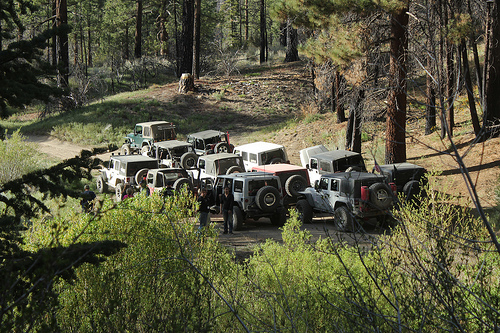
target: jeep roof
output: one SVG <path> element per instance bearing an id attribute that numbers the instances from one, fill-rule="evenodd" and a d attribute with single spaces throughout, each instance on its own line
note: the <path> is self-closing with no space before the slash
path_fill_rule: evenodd
<path id="1" fill-rule="evenodd" d="M 266 179 L 272 178 L 276 178 L 276 176 L 270 173 L 266 172 L 243 172 L 241 173 L 234 173 L 227 175 L 221 175 L 217 177 L 222 178 L 246 178 L 261 179 L 268 178 Z"/>
<path id="2" fill-rule="evenodd" d="M 354 197 L 360 197 L 361 193 L 361 186 L 364 185 L 368 186 L 375 182 L 386 183 L 386 177 L 381 175 L 365 172 L 360 172 L 354 171 L 352 172 L 340 172 L 329 174 L 325 174 L 321 176 L 321 178 L 340 179 L 345 181 L 341 183 L 340 192 L 348 195 Z"/>
<path id="3" fill-rule="evenodd" d="M 309 161 L 310 157 L 316 154 L 329 151 L 324 145 L 318 145 L 311 147 L 305 148 L 299 151 L 299 154 L 302 165 L 305 167 L 305 165 L 309 163 Z"/>
<path id="4" fill-rule="evenodd" d="M 168 141 L 164 141 L 156 142 L 152 145 L 165 149 L 171 149 L 181 147 L 187 146 L 185 147 L 191 147 L 191 144 L 188 143 L 183 141 L 175 140 L 170 140 Z"/>
<path id="5" fill-rule="evenodd" d="M 173 123 L 164 121 L 149 121 L 151 122 L 147 122 L 137 123 L 136 126 L 138 125 L 141 126 L 150 126 L 148 127 L 159 125 L 167 125 L 171 127 L 175 127 L 175 125 Z"/>
<path id="6" fill-rule="evenodd" d="M 202 139 L 208 139 L 213 137 L 223 135 L 227 133 L 215 130 L 204 130 L 206 131 L 202 131 L 194 133 L 189 134 L 188 137 L 192 137 Z"/>
<path id="7" fill-rule="evenodd" d="M 150 157 L 141 155 L 113 155 L 109 158 L 112 159 L 113 159 L 128 163 L 135 162 L 155 161 L 157 160 Z"/>
<path id="8" fill-rule="evenodd" d="M 264 142 L 253 142 L 255 143 L 250 143 L 242 145 L 235 147 L 235 150 L 245 151 L 251 153 L 258 153 L 271 150 L 284 148 L 284 146 L 282 145 L 272 143 Z"/>
<path id="9" fill-rule="evenodd" d="M 346 150 L 331 150 L 333 151 L 328 151 L 320 153 L 313 155 L 310 156 L 310 158 L 315 158 L 323 160 L 335 160 L 344 158 L 352 156 L 359 156 L 360 154 L 358 153 Z"/>
<path id="10" fill-rule="evenodd" d="M 299 166 L 290 164 L 279 163 L 277 164 L 264 165 L 258 166 L 254 166 L 251 170 L 266 172 L 276 174 L 284 172 L 296 171 L 300 171 L 307 170 L 303 167 Z"/>

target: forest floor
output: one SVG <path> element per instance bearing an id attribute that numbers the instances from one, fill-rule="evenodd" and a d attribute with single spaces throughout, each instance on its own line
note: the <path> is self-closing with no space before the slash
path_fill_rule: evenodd
<path id="1" fill-rule="evenodd" d="M 150 98 L 169 105 L 175 105 L 175 114 L 187 117 L 193 113 L 215 118 L 220 130 L 229 131 L 231 143 L 235 145 L 256 141 L 266 141 L 282 144 L 286 147 L 291 163 L 300 165 L 299 150 L 321 143 L 331 149 L 343 146 L 346 123 L 337 124 L 335 116 L 330 113 L 318 114 L 314 105 L 311 76 L 302 63 L 294 63 L 260 68 L 258 72 L 242 72 L 231 77 L 203 78 L 195 81 L 195 91 L 187 94 L 179 94 L 177 82 L 151 88 L 144 93 L 143 98 Z M 407 161 L 421 166 L 438 175 L 432 177 L 440 190 L 461 198 L 461 205 L 473 207 L 467 183 L 458 165 L 450 139 L 441 140 L 438 131 L 430 135 L 424 135 L 425 120 L 418 112 L 410 115 L 412 121 L 407 124 Z M 489 210 L 497 205 L 495 193 L 500 173 L 500 138 L 491 139 L 483 143 L 475 144 L 468 108 L 462 102 L 456 109 L 453 143 L 468 169 L 470 179 L 475 186 L 482 206 Z M 247 247 L 251 243 L 262 243 L 268 238 L 281 239 L 280 231 L 259 222 L 249 223 L 245 230 L 223 239 L 221 234 L 221 241 L 235 247 Z M 383 122 L 365 124 L 363 130 L 368 138 L 363 144 L 362 152 L 368 168 L 372 169 L 374 157 L 379 164 L 383 164 L 385 134 Z M 55 158 L 71 158 L 84 147 L 63 142 L 50 137 L 36 136 L 29 139 L 39 144 L 40 150 Z M 323 237 L 330 232 L 331 223 L 319 220 L 308 228 L 315 238 Z M 168 120 L 171 110 L 167 110 L 164 120 Z M 211 220 L 220 222 L 220 216 L 214 216 Z M 372 230 L 371 234 L 377 234 L 379 230 Z M 108 155 L 102 155 L 101 159 L 107 159 Z"/>

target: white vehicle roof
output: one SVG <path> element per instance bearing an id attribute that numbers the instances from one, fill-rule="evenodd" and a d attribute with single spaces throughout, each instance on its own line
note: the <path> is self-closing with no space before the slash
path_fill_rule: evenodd
<path id="1" fill-rule="evenodd" d="M 283 148 L 285 147 L 282 145 L 272 143 L 264 142 L 255 142 L 253 143 L 246 144 L 239 146 L 235 147 L 234 150 L 243 151 L 245 151 L 251 153 L 257 153 Z"/>
<path id="2" fill-rule="evenodd" d="M 299 153 L 302 166 L 305 167 L 309 162 L 310 157 L 317 154 L 324 152 L 326 152 L 329 150 L 323 145 L 318 145 L 316 146 L 310 147 L 300 150 Z"/>

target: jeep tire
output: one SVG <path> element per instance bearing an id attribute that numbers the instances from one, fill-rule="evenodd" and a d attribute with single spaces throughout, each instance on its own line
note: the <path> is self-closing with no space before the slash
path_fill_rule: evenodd
<path id="1" fill-rule="evenodd" d="M 140 153 L 143 155 L 148 155 L 149 157 L 149 154 L 150 150 L 151 150 L 149 145 L 146 144 L 141 147 Z"/>
<path id="2" fill-rule="evenodd" d="M 393 201 L 391 189 L 384 183 L 376 183 L 369 186 L 370 198 L 370 202 L 377 208 L 383 210 L 388 209 L 392 205 Z"/>
<path id="3" fill-rule="evenodd" d="M 338 231 L 350 231 L 352 232 L 356 231 L 354 227 L 354 225 L 358 223 L 354 221 L 356 220 L 355 219 L 349 210 L 348 210 L 346 206 L 340 206 L 334 210 L 334 222 L 335 226 Z"/>
<path id="4" fill-rule="evenodd" d="M 226 175 L 228 175 L 234 173 L 238 173 L 243 172 L 243 169 L 241 167 L 237 166 L 232 166 L 226 171 Z"/>
<path id="5" fill-rule="evenodd" d="M 190 169 L 195 168 L 197 164 L 198 157 L 199 156 L 194 153 L 190 152 L 186 152 L 181 156 L 180 161 L 181 167 L 184 169 Z"/>
<path id="6" fill-rule="evenodd" d="M 176 180 L 173 185 L 174 190 L 178 192 L 182 190 L 182 188 L 187 187 L 189 192 L 193 190 L 193 186 L 190 180 L 186 178 L 180 178 Z"/>
<path id="7" fill-rule="evenodd" d="M 100 174 L 97 178 L 96 183 L 96 187 L 99 193 L 102 193 L 100 194 L 107 192 L 108 188 L 108 186 L 104 179 L 105 178 L 101 175 Z"/>
<path id="8" fill-rule="evenodd" d="M 286 162 L 282 159 L 278 157 L 271 159 L 269 163 L 270 164 L 276 164 L 282 163 Z"/>
<path id="9" fill-rule="evenodd" d="M 120 151 L 122 155 L 130 155 L 131 153 L 131 149 L 130 144 L 123 144 Z"/>
<path id="10" fill-rule="evenodd" d="M 286 210 L 283 208 L 279 208 L 277 211 L 277 212 L 270 216 L 270 220 L 272 224 L 276 226 L 281 227 L 285 224 L 286 220 Z"/>
<path id="11" fill-rule="evenodd" d="M 233 230 L 237 231 L 241 230 L 243 225 L 244 220 L 244 216 L 239 206 L 235 205 L 233 207 L 233 222 Z"/>
<path id="12" fill-rule="evenodd" d="M 415 180 L 413 180 L 406 183 L 403 188 L 403 192 L 405 197 L 405 200 L 409 200 L 413 199 L 413 197 L 419 193 L 420 189 L 420 185 L 419 181 Z"/>
<path id="13" fill-rule="evenodd" d="M 142 182 L 144 178 L 147 174 L 149 169 L 147 168 L 143 168 L 136 172 L 134 179 L 137 185 L 138 185 Z"/>
<path id="14" fill-rule="evenodd" d="M 115 188 L 115 194 L 116 200 L 117 202 L 121 202 L 122 200 L 124 188 L 124 185 L 122 183 L 118 183 Z"/>
<path id="15" fill-rule="evenodd" d="M 275 211 L 280 204 L 280 195 L 279 190 L 272 186 L 264 186 L 258 190 L 255 197 L 255 201 L 259 209 L 265 212 L 271 212 Z"/>
<path id="16" fill-rule="evenodd" d="M 216 144 L 214 150 L 215 153 L 228 153 L 230 152 L 230 148 L 228 144 L 225 142 L 220 142 Z"/>
<path id="17" fill-rule="evenodd" d="M 308 224 L 312 223 L 313 214 L 313 210 L 311 206 L 307 200 L 305 199 L 300 199 L 296 204 L 295 209 L 298 213 L 298 217 L 300 221 L 304 224 Z"/>
<path id="18" fill-rule="evenodd" d="M 293 175 L 287 179 L 285 183 L 285 190 L 287 194 L 291 197 L 297 197 L 301 194 L 299 192 L 304 190 L 307 186 L 307 184 L 306 180 L 303 176 L 299 175 Z"/>

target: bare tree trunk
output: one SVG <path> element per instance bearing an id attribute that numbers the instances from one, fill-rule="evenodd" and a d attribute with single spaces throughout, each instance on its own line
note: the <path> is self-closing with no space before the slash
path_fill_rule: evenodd
<path id="1" fill-rule="evenodd" d="M 480 131 L 479 121 L 476 109 L 474 96 L 473 91 L 472 80 L 470 74 L 466 44 L 465 39 L 462 39 L 460 47 L 461 48 L 462 60 L 464 72 L 464 78 L 465 86 L 467 93 L 470 111 L 471 115 L 471 119 L 475 135 L 478 136 Z"/>
<path id="2" fill-rule="evenodd" d="M 58 52 L 58 85 L 64 88 L 68 88 L 69 76 L 69 55 L 68 36 L 67 31 L 59 31 L 57 36 L 58 44 L 57 42 Z M 56 27 L 61 28 L 67 27 L 68 22 L 67 17 L 67 4 L 66 0 L 56 0 Z"/>
<path id="3" fill-rule="evenodd" d="M 365 93 L 364 90 L 360 90 L 357 95 L 357 97 L 354 106 L 354 118 L 352 138 L 352 142 L 351 151 L 361 153 L 362 144 L 361 140 L 362 118 L 362 103 L 365 97 Z"/>
<path id="4" fill-rule="evenodd" d="M 388 102 L 386 126 L 386 144 L 385 157 L 386 163 L 397 163 L 406 161 L 406 102 L 407 104 L 406 95 L 407 86 L 406 79 L 406 57 L 408 42 L 406 30 L 409 18 L 408 13 L 408 5 L 407 7 L 392 15 L 391 19 L 390 68 L 390 90 L 388 98 Z"/>
<path id="5" fill-rule="evenodd" d="M 334 74 L 333 87 L 334 85 L 334 92 L 331 94 L 334 95 L 334 99 L 335 103 L 334 104 L 335 110 L 337 117 L 337 123 L 341 123 L 346 121 L 345 112 L 343 104 L 341 102 L 341 98 L 343 94 L 343 90 L 341 82 L 341 77 L 340 73 L 337 69 Z"/>
<path id="6" fill-rule="evenodd" d="M 486 73 L 485 86 L 484 120 L 486 128 L 500 123 L 500 108 L 498 107 L 500 104 L 500 74 L 498 69 L 500 68 L 500 33 L 499 10 L 500 0 L 496 0 L 492 3 L 488 2 L 489 12 L 488 22 L 489 22 L 490 28 L 487 32 L 487 45 L 488 49 L 487 58 L 488 62 L 485 62 L 485 71 Z M 494 134 L 490 131 L 489 135 L 499 135 L 497 130 Z"/>
<path id="7" fill-rule="evenodd" d="M 426 75 L 426 93 L 427 97 L 426 108 L 426 120 L 425 135 L 429 135 L 435 130 L 436 124 L 436 95 L 434 87 L 434 83 L 430 75 Z M 427 67 L 428 69 L 432 68 L 432 58 L 429 53 L 427 56 Z"/>
<path id="8" fill-rule="evenodd" d="M 193 43 L 194 41 L 193 50 L 193 67 L 192 74 L 195 79 L 199 79 L 200 68 L 199 70 L 200 41 L 201 9 L 201 0 L 194 0 L 194 38 Z"/>
<path id="9" fill-rule="evenodd" d="M 183 10 L 182 33 L 181 40 L 180 52 L 181 50 L 180 59 L 180 72 L 178 75 L 185 73 L 192 73 L 193 58 L 194 20 L 194 0 L 184 0 Z"/>
<path id="10" fill-rule="evenodd" d="M 453 59 L 454 49 L 453 45 L 449 42 L 447 42 L 446 54 L 447 72 L 447 80 L 446 84 L 447 90 L 447 107 L 448 111 L 447 114 L 448 128 L 450 137 L 454 136 L 453 135 L 454 121 L 454 85 L 455 81 L 454 68 L 454 63 Z"/>
<path id="11" fill-rule="evenodd" d="M 168 35 L 166 27 L 166 20 L 167 20 L 165 15 L 166 11 L 167 1 L 163 0 L 161 5 L 160 12 L 158 19 L 159 27 L 158 39 L 160 43 L 160 56 L 163 57 L 167 57 L 168 53 L 168 45 L 167 43 L 168 39 Z"/>
<path id="12" fill-rule="evenodd" d="M 291 62 L 298 61 L 300 60 L 298 54 L 297 46 L 298 42 L 297 29 L 293 28 L 292 23 L 290 18 L 288 17 L 286 21 L 286 53 L 285 62 Z"/>
<path id="13" fill-rule="evenodd" d="M 88 47 L 87 48 L 87 57 L 88 55 L 87 67 L 91 67 L 93 66 L 92 49 L 91 27 L 90 17 L 88 21 L 88 25 L 87 38 L 88 38 L 87 43 Z"/>
<path id="14" fill-rule="evenodd" d="M 137 59 L 141 58 L 142 54 L 142 23 L 143 5 L 143 1 L 141 0 L 137 0 L 136 20 L 135 35 L 134 55 L 136 59 Z"/>
<path id="15" fill-rule="evenodd" d="M 260 64 L 264 64 L 267 60 L 266 53 L 266 38 L 267 34 L 266 29 L 266 21 L 265 4 L 265 0 L 260 0 Z"/>
<path id="16" fill-rule="evenodd" d="M 127 27 L 125 27 L 125 38 L 123 54 L 123 59 L 128 61 L 130 53 L 129 46 L 129 28 Z"/>

